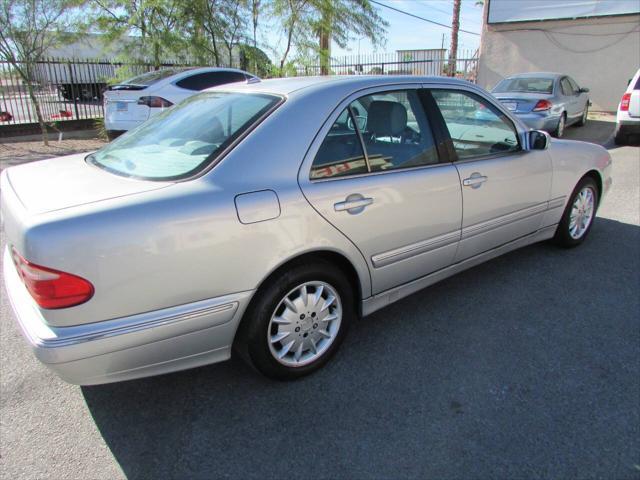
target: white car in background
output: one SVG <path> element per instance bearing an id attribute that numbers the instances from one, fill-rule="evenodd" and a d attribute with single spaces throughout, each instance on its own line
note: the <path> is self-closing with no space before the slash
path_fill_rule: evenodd
<path id="1" fill-rule="evenodd" d="M 639 68 L 630 82 L 619 104 L 617 112 L 617 118 L 615 134 L 615 143 L 619 145 L 626 144 L 630 135 L 640 135 L 640 70 Z"/>
<path id="2" fill-rule="evenodd" d="M 251 83 L 261 81 L 258 77 L 238 69 L 211 67 L 202 68 L 172 68 L 153 71 L 134 77 L 124 82 L 111 86 L 104 94 L 105 128 L 110 140 L 137 126 L 149 118 L 179 102 L 205 89 L 220 85 L 240 82 Z"/>

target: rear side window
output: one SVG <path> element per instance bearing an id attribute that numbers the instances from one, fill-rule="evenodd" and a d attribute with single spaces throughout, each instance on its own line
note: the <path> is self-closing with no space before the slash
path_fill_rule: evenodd
<path id="1" fill-rule="evenodd" d="M 205 92 L 194 96 L 161 113 L 87 157 L 87 161 L 118 175 L 149 180 L 175 180 L 192 176 L 203 169 L 248 129 L 280 103 L 283 99 L 274 95 L 251 93 Z"/>
<path id="2" fill-rule="evenodd" d="M 414 89 L 379 93 L 362 97 L 355 101 L 339 115 L 323 142 L 314 160 L 310 177 L 314 179 L 416 167 L 438 163 L 437 152 L 428 122 L 417 93 Z"/>
<path id="3" fill-rule="evenodd" d="M 355 128 L 355 122 L 359 120 L 351 106 L 341 112 L 329 131 L 316 155 L 311 169 L 310 178 L 315 179 L 337 177 L 368 172 L 363 148 Z"/>
<path id="4" fill-rule="evenodd" d="M 247 80 L 246 76 L 239 72 L 219 71 L 217 72 L 208 72 L 191 75 L 176 82 L 178 87 L 190 90 L 198 91 L 225 84 L 239 82 L 243 82 Z"/>
<path id="5" fill-rule="evenodd" d="M 636 81 L 634 88 L 634 90 L 640 90 L 640 75 L 639 75 Z"/>
<path id="6" fill-rule="evenodd" d="M 431 90 L 432 95 L 442 114 L 459 159 L 466 159 L 516 151 L 520 150 L 517 132 L 512 122 L 499 110 L 481 97 L 469 92 L 441 90 Z"/>

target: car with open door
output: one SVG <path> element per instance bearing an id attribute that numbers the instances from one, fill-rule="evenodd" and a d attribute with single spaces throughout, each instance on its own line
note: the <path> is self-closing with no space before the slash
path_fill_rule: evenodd
<path id="1" fill-rule="evenodd" d="M 566 248 L 583 243 L 594 224 L 597 209 L 611 184 L 611 157 L 598 145 L 550 138 L 546 132 L 530 130 L 487 92 L 467 82 L 442 77 L 357 76 L 282 79 L 217 87 L 191 97 L 94 153 L 68 156 L 7 168 L 0 178 L 5 235 L 4 274 L 7 293 L 25 337 L 40 360 L 69 383 L 98 384 L 154 375 L 226 360 L 235 352 L 270 378 L 289 379 L 309 374 L 324 365 L 336 352 L 355 317 L 366 316 L 418 290 L 496 256 L 546 239 Z"/>

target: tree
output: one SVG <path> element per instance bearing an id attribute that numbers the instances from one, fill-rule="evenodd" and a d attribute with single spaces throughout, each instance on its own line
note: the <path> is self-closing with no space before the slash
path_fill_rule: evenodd
<path id="1" fill-rule="evenodd" d="M 340 48 L 345 48 L 353 37 L 366 37 L 375 45 L 382 45 L 388 22 L 378 15 L 376 11 L 368 0 L 313 0 L 319 15 L 315 23 L 315 28 L 318 33 L 319 42 L 318 49 L 322 75 L 328 74 L 330 58 L 330 45 L 332 39 Z"/>
<path id="2" fill-rule="evenodd" d="M 454 0 L 453 3 L 452 31 L 451 32 L 451 43 L 449 55 L 449 76 L 454 77 L 456 74 L 457 52 L 458 46 L 458 39 L 460 22 L 460 18 L 461 0 Z"/>
<path id="3" fill-rule="evenodd" d="M 375 46 L 382 44 L 388 23 L 379 16 L 369 0 L 273 0 L 272 7 L 272 15 L 282 27 L 286 39 L 285 48 L 279 63 L 281 71 L 284 68 L 292 48 L 296 48 L 299 54 L 303 55 L 310 51 L 320 56 L 323 73 L 328 73 L 331 40 L 335 41 L 340 47 L 345 48 L 354 35 L 369 38 Z"/>
<path id="4" fill-rule="evenodd" d="M 35 93 L 34 85 L 37 80 L 37 62 L 41 61 L 48 49 L 65 42 L 70 42 L 73 37 L 69 32 L 76 30 L 77 23 L 75 14 L 83 2 L 79 0 L 0 0 L 0 56 L 9 63 L 21 78 L 25 85 L 31 102 L 33 104 L 41 131 L 44 144 L 48 146 L 47 130 L 38 98 Z"/>
<path id="5" fill-rule="evenodd" d="M 124 37 L 132 34 L 139 37 L 140 41 L 139 51 L 129 50 L 128 55 L 136 60 L 147 59 L 151 61 L 156 69 L 170 57 L 173 57 L 183 49 L 179 48 L 184 45 L 184 38 L 180 26 L 180 2 L 176 0 L 93 0 L 96 12 L 96 24 L 98 29 L 107 36 L 108 40 L 112 42 L 120 41 Z"/>

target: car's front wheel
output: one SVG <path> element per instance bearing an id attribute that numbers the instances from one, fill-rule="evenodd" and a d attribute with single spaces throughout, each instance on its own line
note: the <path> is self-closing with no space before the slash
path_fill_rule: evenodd
<path id="1" fill-rule="evenodd" d="M 582 116 L 580 120 L 577 124 L 579 126 L 583 126 L 587 123 L 588 115 L 588 111 L 589 107 L 587 103 L 583 112 Z"/>
<path id="2" fill-rule="evenodd" d="M 614 137 L 614 143 L 617 145 L 626 145 L 628 142 L 628 137 L 622 126 L 618 123 L 616 126 Z"/>
<path id="3" fill-rule="evenodd" d="M 569 248 L 574 247 L 582 243 L 587 236 L 593 224 L 595 217 L 598 204 L 598 188 L 594 180 L 590 177 L 584 177 L 578 184 L 574 190 L 564 212 L 555 234 L 554 241 L 561 246 Z"/>
<path id="4" fill-rule="evenodd" d="M 323 262 L 295 265 L 274 279 L 259 292 L 245 318 L 247 322 L 244 341 L 250 362 L 261 372 L 269 377 L 279 379 L 294 379 L 311 373 L 324 365 L 336 351 L 343 339 L 351 322 L 356 314 L 353 290 L 345 275 L 331 264 Z"/>

